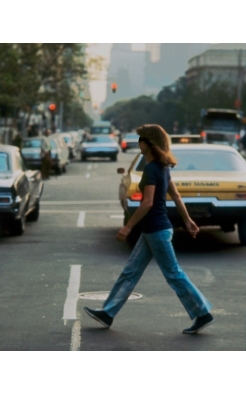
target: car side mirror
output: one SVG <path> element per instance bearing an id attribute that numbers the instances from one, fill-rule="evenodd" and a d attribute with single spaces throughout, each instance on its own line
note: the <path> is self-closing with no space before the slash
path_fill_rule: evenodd
<path id="1" fill-rule="evenodd" d="M 123 168 L 117 168 L 117 173 L 120 174 L 124 174 L 125 173 L 125 169 Z"/>

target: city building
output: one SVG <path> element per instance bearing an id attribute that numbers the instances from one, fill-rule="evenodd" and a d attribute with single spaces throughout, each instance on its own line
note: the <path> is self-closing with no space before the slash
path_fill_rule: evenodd
<path id="1" fill-rule="evenodd" d="M 201 89 L 207 89 L 213 83 L 217 81 L 225 81 L 240 88 L 245 78 L 246 62 L 246 44 L 223 43 L 225 44 L 215 44 L 211 48 L 200 54 L 191 58 L 188 62 L 188 68 L 186 72 L 187 81 L 189 84 L 194 83 L 198 83 Z"/>

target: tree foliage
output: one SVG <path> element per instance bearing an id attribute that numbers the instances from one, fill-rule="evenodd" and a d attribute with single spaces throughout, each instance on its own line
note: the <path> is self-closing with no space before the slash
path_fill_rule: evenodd
<path id="1" fill-rule="evenodd" d="M 70 107 L 73 101 L 78 102 L 77 97 L 79 92 L 83 91 L 83 80 L 86 76 L 87 72 L 85 64 L 85 44 L 64 44 L 60 43 L 56 44 L 36 44 L 0 44 L 0 116 L 5 117 L 16 117 L 19 111 L 23 111 L 29 113 L 36 110 L 39 105 L 54 101 L 58 105 L 62 100 L 65 109 Z M 81 112 L 83 112 L 83 106 L 81 102 Z"/>

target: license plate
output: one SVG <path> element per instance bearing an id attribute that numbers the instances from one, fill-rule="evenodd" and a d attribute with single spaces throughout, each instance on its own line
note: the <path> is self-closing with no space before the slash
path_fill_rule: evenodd
<path id="1" fill-rule="evenodd" d="M 187 206 L 188 211 L 191 216 L 199 218 L 202 217 L 208 217 L 212 214 L 210 214 L 209 206 L 207 205 L 195 205 L 193 206 Z"/>

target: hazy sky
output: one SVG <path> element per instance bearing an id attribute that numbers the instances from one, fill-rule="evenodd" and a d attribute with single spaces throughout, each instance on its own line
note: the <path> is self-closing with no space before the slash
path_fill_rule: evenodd
<path id="1" fill-rule="evenodd" d="M 106 98 L 106 85 L 107 71 L 107 67 L 109 64 L 110 57 L 110 53 L 112 46 L 112 44 L 102 43 L 101 44 L 97 43 L 91 43 L 93 44 L 88 44 L 87 51 L 88 55 L 92 57 L 99 56 L 101 56 L 105 58 L 104 69 L 100 74 L 97 81 L 91 81 L 90 84 L 90 92 L 92 101 L 92 105 L 96 105 L 100 106 L 100 105 Z"/>
<path id="2" fill-rule="evenodd" d="M 99 105 L 106 100 L 106 92 L 107 66 L 109 65 L 110 57 L 110 53 L 113 43 L 92 43 L 88 44 L 87 51 L 88 55 L 92 57 L 97 56 L 103 56 L 105 59 L 104 70 L 100 73 L 98 81 L 90 81 L 90 90 L 92 102 L 92 105 Z M 132 43 L 132 49 L 136 51 L 143 51 L 145 48 L 145 44 L 141 43 Z"/>

